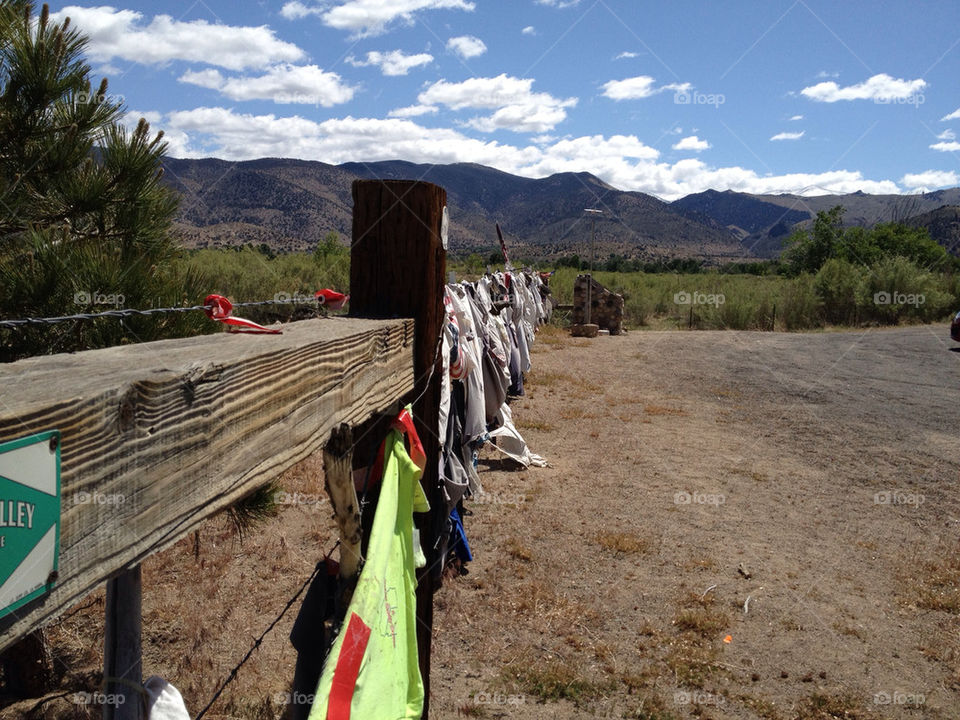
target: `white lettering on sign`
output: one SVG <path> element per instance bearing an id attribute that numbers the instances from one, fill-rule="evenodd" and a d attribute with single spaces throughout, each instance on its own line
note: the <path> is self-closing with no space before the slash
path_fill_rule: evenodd
<path id="1" fill-rule="evenodd" d="M 32 529 L 35 504 L 23 501 L 5 500 L 0 500 L 0 527 L 12 527 Z"/>

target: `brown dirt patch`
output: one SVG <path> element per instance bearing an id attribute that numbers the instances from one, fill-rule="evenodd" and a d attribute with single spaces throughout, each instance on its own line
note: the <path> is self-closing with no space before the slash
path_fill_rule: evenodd
<path id="1" fill-rule="evenodd" d="M 531 449 L 549 459 L 549 468 L 518 470 L 489 449 L 480 460 L 484 489 L 511 502 L 471 504 L 466 524 L 475 557 L 468 575 L 446 581 L 436 600 L 431 707 L 435 718 L 761 718 L 776 720 L 960 717 L 960 510 L 957 429 L 960 425 L 960 354 L 947 352 L 942 327 L 846 333 L 650 332 L 575 341 L 551 328 L 536 345 L 527 396 L 513 406 Z M 190 537 L 144 565 L 144 674 L 161 674 L 180 688 L 195 715 L 336 538 L 318 461 L 311 459 L 280 480 L 285 490 L 305 496 L 241 542 L 222 517 L 204 525 L 196 551 Z M 295 656 L 287 638 L 295 610 L 270 635 L 207 718 L 280 718 Z M 63 693 L 95 689 L 102 660 L 102 595 L 93 595 L 49 629 Z M 0 718 L 100 717 L 96 710 L 53 697 L 0 710 Z"/>

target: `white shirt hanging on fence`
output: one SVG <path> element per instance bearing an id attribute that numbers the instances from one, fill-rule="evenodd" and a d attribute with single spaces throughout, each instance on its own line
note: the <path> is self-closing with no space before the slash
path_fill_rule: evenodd
<path id="1" fill-rule="evenodd" d="M 147 695 L 147 707 L 146 720 L 192 720 L 179 691 L 175 687 L 159 676 L 153 675 L 143 684 Z"/>
<path id="2" fill-rule="evenodd" d="M 446 289 L 461 332 L 460 343 L 468 363 L 466 381 L 466 414 L 463 440 L 465 444 L 477 440 L 485 434 L 486 429 L 483 378 L 481 365 L 483 348 L 466 293 L 461 285 L 447 285 Z"/>

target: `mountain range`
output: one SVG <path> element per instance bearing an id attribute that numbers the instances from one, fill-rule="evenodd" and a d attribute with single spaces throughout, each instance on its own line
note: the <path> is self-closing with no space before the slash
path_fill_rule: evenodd
<path id="1" fill-rule="evenodd" d="M 450 242 L 452 252 L 488 254 L 498 248 L 494 223 L 499 223 L 515 256 L 550 258 L 572 253 L 603 260 L 611 254 L 648 260 L 676 257 L 694 257 L 713 262 L 775 257 L 782 248 L 782 242 L 796 227 L 811 223 L 817 212 L 842 204 L 845 224 L 870 226 L 891 219 L 928 227 L 932 236 L 955 253 L 960 249 L 960 188 L 915 195 L 756 195 L 708 190 L 668 203 L 645 193 L 618 190 L 589 173 L 562 173 L 539 179 L 524 178 L 476 164 L 422 165 L 399 161 L 331 165 L 315 161 L 270 158 L 239 162 L 210 159 L 168 159 L 164 161 L 164 181 L 183 195 L 174 227 L 186 247 L 224 247 L 265 243 L 276 251 L 310 250 L 332 230 L 349 239 L 352 209 L 351 184 L 356 179 L 412 179 L 429 181 L 446 188 L 451 221 Z M 603 211 L 598 215 L 585 214 L 586 207 Z"/>

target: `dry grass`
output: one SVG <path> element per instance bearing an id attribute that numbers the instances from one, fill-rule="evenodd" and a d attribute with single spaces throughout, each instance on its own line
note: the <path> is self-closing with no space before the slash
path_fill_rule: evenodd
<path id="1" fill-rule="evenodd" d="M 718 663 L 719 652 L 716 647 L 703 645 L 699 638 L 690 634 L 685 634 L 670 642 L 664 661 L 678 687 L 700 689 L 713 679 L 721 668 Z"/>
<path id="2" fill-rule="evenodd" d="M 467 704 L 460 706 L 457 710 L 458 716 L 483 718 L 489 716 L 487 708 L 482 705 Z"/>
<path id="3" fill-rule="evenodd" d="M 539 344 L 543 344 L 551 346 L 564 346 L 568 344 L 571 338 L 568 330 L 552 325 L 540 326 L 539 332 L 537 333 L 533 347 L 535 347 Z"/>
<path id="4" fill-rule="evenodd" d="M 535 430 L 545 432 L 550 432 L 554 431 L 555 427 L 549 423 L 540 420 L 530 419 L 519 417 L 514 419 L 514 424 L 517 429 L 524 430 Z"/>
<path id="5" fill-rule="evenodd" d="M 865 640 L 865 639 L 858 629 L 845 624 L 839 621 L 835 621 L 832 625 L 833 629 L 839 634 L 845 636 L 855 637 L 861 640 Z"/>
<path id="6" fill-rule="evenodd" d="M 641 537 L 634 533 L 626 532 L 604 532 L 599 534 L 594 538 L 597 543 L 606 550 L 619 554 L 637 554 L 645 552 L 649 549 L 649 541 Z"/>
<path id="7" fill-rule="evenodd" d="M 546 660 L 520 661 L 509 664 L 502 669 L 501 678 L 503 682 L 519 691 L 545 701 L 569 700 L 578 705 L 593 700 L 614 689 L 616 684 L 609 680 L 600 680 L 581 673 L 573 665 L 559 660 Z"/>
<path id="8" fill-rule="evenodd" d="M 820 693 L 815 693 L 802 701 L 796 711 L 795 720 L 871 720 L 877 716 L 864 708 L 863 701 L 849 695 L 843 695 Z"/>
<path id="9" fill-rule="evenodd" d="M 577 383 L 576 377 L 568 373 L 533 369 L 525 376 L 527 382 L 539 388 L 570 387 Z"/>
<path id="10" fill-rule="evenodd" d="M 706 639 L 717 638 L 730 625 L 730 618 L 726 613 L 714 608 L 688 608 L 682 610 L 674 617 L 673 624 L 682 632 L 692 632 Z"/>
<path id="11" fill-rule="evenodd" d="M 919 576 L 905 578 L 912 586 L 916 596 L 916 604 L 922 608 L 947 612 L 955 615 L 960 613 L 960 550 L 955 547 L 941 549 L 934 559 L 923 562 Z"/>
<path id="12" fill-rule="evenodd" d="M 596 412 L 592 412 L 589 410 L 582 407 L 575 406 L 573 407 L 567 407 L 559 412 L 561 419 L 568 420 L 598 419 L 602 416 Z"/>
<path id="13" fill-rule="evenodd" d="M 646 404 L 644 407 L 644 412 L 649 415 L 685 416 L 687 413 L 683 409 L 666 406 L 651 404 Z"/>
<path id="14" fill-rule="evenodd" d="M 511 537 L 506 540 L 506 552 L 512 557 L 523 562 L 530 562 L 533 558 L 533 552 L 531 548 L 523 543 L 515 537 Z"/>

